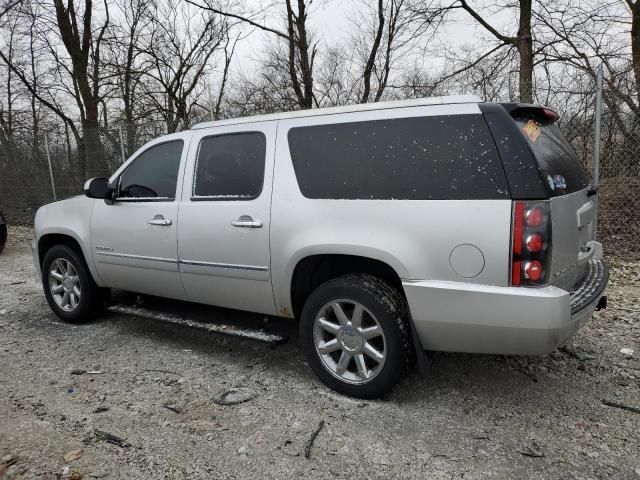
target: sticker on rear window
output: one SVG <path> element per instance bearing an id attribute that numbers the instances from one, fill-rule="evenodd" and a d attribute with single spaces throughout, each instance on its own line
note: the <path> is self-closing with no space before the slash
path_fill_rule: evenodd
<path id="1" fill-rule="evenodd" d="M 552 178 L 556 188 L 561 189 L 566 189 L 567 187 L 566 181 L 563 175 L 556 175 Z"/>
<path id="2" fill-rule="evenodd" d="M 552 191 L 555 190 L 555 183 L 553 177 L 550 175 L 548 175 L 547 178 L 547 180 L 549 187 Z"/>
<path id="3" fill-rule="evenodd" d="M 541 129 L 538 123 L 533 120 L 529 120 L 526 125 L 522 128 L 523 132 L 527 135 L 531 142 L 535 142 L 538 138 L 541 132 Z"/>

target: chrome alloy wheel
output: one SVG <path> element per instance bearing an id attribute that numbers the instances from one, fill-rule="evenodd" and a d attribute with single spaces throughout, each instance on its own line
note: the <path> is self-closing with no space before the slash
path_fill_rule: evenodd
<path id="1" fill-rule="evenodd" d="M 325 304 L 319 311 L 314 321 L 313 336 L 315 348 L 325 368 L 336 377 L 342 381 L 353 384 L 360 384 L 368 382 L 378 375 L 384 364 L 386 356 L 386 344 L 385 337 L 380 324 L 373 314 L 362 305 L 356 301 L 344 299 L 337 299 Z"/>
<path id="2" fill-rule="evenodd" d="M 57 258 L 50 264 L 49 279 L 49 287 L 53 298 L 58 306 L 65 311 L 70 312 L 74 311 L 78 306 L 80 301 L 81 295 L 80 279 L 75 268 L 71 262 L 64 258 Z"/>

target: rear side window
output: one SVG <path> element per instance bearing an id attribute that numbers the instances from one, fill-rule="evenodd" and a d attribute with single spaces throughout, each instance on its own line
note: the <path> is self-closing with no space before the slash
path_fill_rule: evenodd
<path id="1" fill-rule="evenodd" d="M 405 199 L 414 200 L 437 199 L 498 199 L 509 198 L 507 183 L 497 151 L 487 126 L 481 115 L 457 115 L 381 120 L 292 128 L 288 135 L 291 156 L 301 192 L 305 197 L 315 199 Z"/>
<path id="2" fill-rule="evenodd" d="M 266 140 L 264 135 L 259 131 L 206 137 L 201 141 L 198 153 L 193 194 L 195 199 L 246 200 L 257 198 L 261 193 L 263 184 L 265 164 Z"/>
<path id="3" fill-rule="evenodd" d="M 176 140 L 152 146 L 137 157 L 124 171 L 120 176 L 118 194 L 118 198 L 128 198 L 142 200 L 148 199 L 152 200 L 175 199 L 177 180 L 183 146 L 183 140 Z"/>
<path id="4" fill-rule="evenodd" d="M 524 117 L 518 117 L 516 122 L 525 135 L 539 167 L 547 188 L 552 196 L 557 196 L 572 193 L 588 187 L 588 178 L 574 150 L 556 125 Z"/>

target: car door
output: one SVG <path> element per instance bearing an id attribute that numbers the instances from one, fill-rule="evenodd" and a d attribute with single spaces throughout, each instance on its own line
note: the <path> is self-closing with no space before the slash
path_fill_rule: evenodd
<path id="1" fill-rule="evenodd" d="M 275 309 L 271 284 L 269 242 L 271 191 L 275 144 L 276 122 L 263 123 L 211 128 L 193 131 L 184 192 L 179 212 L 178 249 L 182 281 L 189 299 L 197 302 L 274 315 Z"/>
<path id="2" fill-rule="evenodd" d="M 91 245 L 96 267 L 101 277 L 108 286 L 136 292 L 178 299 L 187 298 L 181 283 L 177 258 L 177 231 L 178 209 L 184 165 L 182 159 L 186 157 L 188 133 L 164 137 L 149 144 L 112 177 L 112 183 L 115 187 L 115 197 L 113 201 L 96 201 L 92 214 L 91 229 Z"/>

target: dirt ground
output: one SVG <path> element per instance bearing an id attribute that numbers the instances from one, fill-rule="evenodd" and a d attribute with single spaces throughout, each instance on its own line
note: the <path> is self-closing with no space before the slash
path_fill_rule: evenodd
<path id="1" fill-rule="evenodd" d="M 31 230 L 12 227 L 6 250 L 0 256 L 0 478 L 210 479 L 225 478 L 399 478 L 472 479 L 499 478 L 603 478 L 640 479 L 640 409 L 640 380 L 640 263 L 613 262 L 608 309 L 600 313 L 565 347 L 545 357 L 510 357 L 435 353 L 428 378 L 413 372 L 388 397 L 377 401 L 358 401 L 335 394 L 319 383 L 301 357 L 295 322 L 188 304 L 167 303 L 167 308 L 212 321 L 247 325 L 291 337 L 288 343 L 277 346 L 124 315 L 105 315 L 88 324 L 75 327 L 61 322 L 48 309 L 30 258 Z M 127 441 L 120 445 L 107 442 L 99 433 L 106 432 Z M 321 427 L 306 457 L 305 451 L 322 421 Z M 248 401 L 227 406 L 221 399 Z M 604 403 L 628 406 L 631 411 Z"/>

